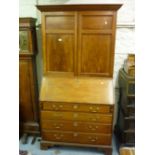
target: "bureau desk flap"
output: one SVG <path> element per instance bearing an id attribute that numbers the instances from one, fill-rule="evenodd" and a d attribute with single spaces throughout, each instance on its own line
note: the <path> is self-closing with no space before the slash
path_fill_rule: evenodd
<path id="1" fill-rule="evenodd" d="M 114 94 L 113 83 L 111 78 L 87 77 L 67 77 L 58 75 L 58 76 L 45 75 L 42 80 L 40 95 L 40 101 L 44 101 L 63 102 L 84 103 L 90 103 L 114 105 Z"/>

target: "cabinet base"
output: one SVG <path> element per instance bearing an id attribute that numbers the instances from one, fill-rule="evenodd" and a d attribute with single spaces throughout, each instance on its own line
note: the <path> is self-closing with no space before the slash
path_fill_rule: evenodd
<path id="1" fill-rule="evenodd" d="M 102 148 L 104 153 L 106 154 L 104 155 L 112 155 L 112 146 L 110 145 L 97 145 L 85 144 L 71 143 L 56 142 L 52 142 L 41 140 L 40 145 L 40 149 L 44 150 L 48 150 L 46 149 L 53 147 L 55 145 L 62 145 L 66 146 L 64 145 L 68 146 L 87 147 Z"/>
<path id="2" fill-rule="evenodd" d="M 20 135 L 22 135 L 26 133 L 27 134 L 31 135 L 40 136 L 40 133 L 39 124 L 35 122 L 30 122 L 26 123 L 21 123 L 20 126 Z"/>

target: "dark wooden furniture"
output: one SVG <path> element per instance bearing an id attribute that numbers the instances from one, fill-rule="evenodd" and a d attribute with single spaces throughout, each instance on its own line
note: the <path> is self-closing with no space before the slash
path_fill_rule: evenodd
<path id="1" fill-rule="evenodd" d="M 117 123 L 115 127 L 115 131 L 118 138 L 121 144 L 126 145 L 134 145 L 135 143 L 135 78 L 128 75 L 124 70 L 125 69 L 121 69 L 119 73 L 119 80 L 120 94 L 120 98 L 118 104 L 118 116 Z"/>
<path id="2" fill-rule="evenodd" d="M 119 153 L 120 151 L 120 155 L 135 155 L 135 148 L 133 147 L 124 147 L 120 148 Z"/>
<path id="3" fill-rule="evenodd" d="M 20 123 L 20 132 L 21 134 L 25 133 L 30 134 L 39 134 L 38 113 L 38 98 L 37 79 L 36 70 L 35 57 L 37 53 L 36 41 L 35 22 L 36 20 L 33 18 L 20 18 L 19 21 L 19 72 L 19 109 L 20 115 L 19 113 Z"/>
<path id="4" fill-rule="evenodd" d="M 43 63 L 44 73 L 41 86 L 40 97 L 40 103 L 41 133 L 42 137 L 41 144 L 41 148 L 45 149 L 55 144 L 96 147 L 104 148 L 107 154 L 111 155 L 112 151 L 112 132 L 114 101 L 114 94 L 112 81 L 113 73 L 114 52 L 116 21 L 116 12 L 120 7 L 122 5 L 104 5 L 106 4 L 94 5 L 58 5 L 36 6 L 41 11 L 42 17 L 42 27 L 43 49 Z"/>

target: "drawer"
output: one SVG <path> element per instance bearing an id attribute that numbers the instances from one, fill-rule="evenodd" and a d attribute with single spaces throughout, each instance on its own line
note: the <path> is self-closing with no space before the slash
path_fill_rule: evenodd
<path id="1" fill-rule="evenodd" d="M 64 132 L 48 131 L 44 131 L 43 129 L 42 136 L 43 140 L 50 141 L 62 142 L 71 143 L 69 142 L 74 143 L 87 144 L 102 145 L 110 145 L 111 143 L 112 136 L 109 134 L 91 134 L 75 132 Z"/>
<path id="2" fill-rule="evenodd" d="M 100 122 L 110 124 L 112 124 L 112 115 L 110 114 L 99 114 L 93 113 L 92 115 L 92 113 L 72 112 L 64 112 L 48 111 L 41 111 L 41 119 L 44 120 L 59 120 L 74 121 L 81 121 L 96 122 Z"/>
<path id="3" fill-rule="evenodd" d="M 42 129 L 48 130 L 52 130 L 67 131 L 75 131 L 82 132 L 99 133 L 106 133 L 110 134 L 112 131 L 112 125 L 110 124 L 93 123 L 84 122 L 74 121 L 73 122 L 69 121 L 63 121 L 51 120 L 53 121 L 49 120 L 42 120 L 41 123 Z"/>
<path id="4" fill-rule="evenodd" d="M 42 139 L 47 141 L 51 141 L 64 142 L 72 142 L 73 140 L 73 134 L 69 132 L 63 133 L 63 132 L 49 131 L 44 131 L 43 129 L 42 134 Z"/>
<path id="5" fill-rule="evenodd" d="M 74 103 L 60 103 L 56 102 L 58 103 L 54 102 L 56 103 L 50 102 L 41 102 L 42 106 L 42 109 L 45 110 L 51 110 L 58 111 L 56 110 L 61 111 L 59 110 L 64 111 L 75 111 L 88 112 L 92 112 L 96 113 L 94 112 L 103 113 L 112 113 L 113 111 L 113 106 L 111 105 L 112 106 L 107 105 L 91 104 L 82 104 L 76 103 L 78 104 Z"/>

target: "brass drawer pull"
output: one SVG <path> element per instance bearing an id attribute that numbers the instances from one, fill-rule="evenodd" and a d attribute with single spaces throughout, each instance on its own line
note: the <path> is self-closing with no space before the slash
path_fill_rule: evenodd
<path id="1" fill-rule="evenodd" d="M 100 117 L 98 116 L 94 118 L 92 118 L 92 121 L 96 121 L 100 119 Z"/>
<path id="2" fill-rule="evenodd" d="M 54 110 L 58 110 L 64 107 L 62 106 L 64 105 L 54 105 L 53 103 L 52 107 Z"/>
<path id="3" fill-rule="evenodd" d="M 61 129 L 59 128 L 63 127 L 63 124 L 54 124 L 54 127 L 57 129 Z"/>
<path id="4" fill-rule="evenodd" d="M 89 137 L 89 139 L 92 143 L 93 142 L 97 141 L 98 137 Z"/>
<path id="5" fill-rule="evenodd" d="M 78 109 L 78 105 L 73 105 L 73 109 Z"/>
<path id="6" fill-rule="evenodd" d="M 58 140 L 60 140 L 63 136 L 63 134 L 59 135 L 58 134 L 54 134 L 54 137 Z"/>
<path id="7" fill-rule="evenodd" d="M 73 124 L 74 127 L 77 127 L 78 125 L 77 121 L 76 123 L 75 121 Z"/>
<path id="8" fill-rule="evenodd" d="M 95 126 L 89 125 L 88 128 L 92 130 L 96 130 L 98 127 L 99 126 Z"/>
<path id="9" fill-rule="evenodd" d="M 92 106 L 88 108 L 91 110 L 89 111 L 93 112 L 97 112 L 101 109 L 99 107 L 95 107 L 93 108 Z"/>
<path id="10" fill-rule="evenodd" d="M 63 105 L 59 105 L 59 108 L 63 108 Z"/>

